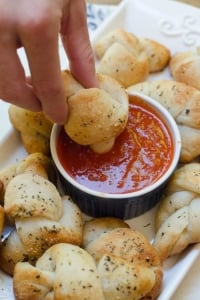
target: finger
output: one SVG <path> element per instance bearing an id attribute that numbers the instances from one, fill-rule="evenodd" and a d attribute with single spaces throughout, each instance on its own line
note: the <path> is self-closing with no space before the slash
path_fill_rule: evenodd
<path id="1" fill-rule="evenodd" d="M 95 74 L 95 68 L 93 51 L 90 43 L 88 30 L 87 25 L 86 9 L 86 5 L 84 0 L 73 0 L 69 2 L 68 7 L 68 11 L 64 15 L 62 21 L 62 26 L 61 30 L 62 38 L 63 45 L 67 53 L 69 59 L 70 65 L 71 70 L 76 79 L 86 87 L 96 86 L 98 85 L 97 80 Z"/>
<path id="2" fill-rule="evenodd" d="M 38 16 L 37 20 L 31 20 L 30 16 L 27 24 L 21 28 L 18 29 L 21 40 L 26 52 L 29 63 L 31 74 L 31 81 L 35 92 L 38 98 L 40 99 L 43 111 L 46 115 L 49 118 L 53 121 L 59 123 L 65 123 L 67 116 L 67 106 L 63 83 L 61 75 L 60 63 L 58 53 L 58 34 L 60 27 L 60 20 L 61 16 L 51 16 L 46 14 L 47 18 L 44 17 L 45 14 L 41 14 L 42 18 Z"/>
<path id="3" fill-rule="evenodd" d="M 34 94 L 31 86 L 26 81 L 25 73 L 18 56 L 16 52 L 15 37 L 10 35 L 5 32 L 1 33 L 0 44 L 0 54 L 1 52 L 0 59 L 0 98 L 3 100 L 19 106 L 33 111 L 41 111 L 41 105 L 38 99 Z"/>

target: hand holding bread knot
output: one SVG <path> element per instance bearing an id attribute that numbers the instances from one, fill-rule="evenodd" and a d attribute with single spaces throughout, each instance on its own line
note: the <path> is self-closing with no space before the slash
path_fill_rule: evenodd
<path id="1" fill-rule="evenodd" d="M 67 134 L 69 135 L 72 140 L 82 145 L 89 145 L 95 152 L 100 153 L 106 152 L 110 150 L 114 144 L 116 138 L 125 128 L 128 118 L 128 96 L 126 92 L 116 80 L 105 75 L 97 74 L 97 79 L 100 87 L 85 89 L 72 75 L 69 71 L 62 71 L 62 76 L 65 92 L 66 100 L 68 104 L 69 113 L 68 114 L 68 119 L 64 126 Z M 10 120 L 13 125 L 19 132 L 24 146 L 28 153 L 41 152 L 48 155 L 50 151 L 49 145 L 51 130 L 53 125 L 51 121 L 48 120 L 42 112 L 32 112 L 16 106 L 11 105 L 9 109 L 9 114 Z"/>
<path id="2" fill-rule="evenodd" d="M 156 235 L 154 243 L 154 246 L 158 252 L 162 260 L 164 260 L 170 256 L 177 254 L 184 250 L 188 245 L 200 242 L 200 163 L 191 163 L 183 166 L 176 170 L 172 176 L 166 190 L 166 195 L 161 203 L 156 216 Z"/>
<path id="3" fill-rule="evenodd" d="M 108 76 L 97 74 L 97 78 L 99 82 L 99 88 L 94 88 L 86 89 L 77 82 L 70 72 L 66 71 L 63 74 L 64 87 L 69 109 L 68 119 L 64 126 L 66 132 L 72 140 L 82 145 L 89 145 L 95 152 L 100 153 L 106 152 L 110 150 L 114 144 L 116 138 L 124 129 L 127 123 L 128 117 L 128 96 L 126 92 L 117 81 Z"/>

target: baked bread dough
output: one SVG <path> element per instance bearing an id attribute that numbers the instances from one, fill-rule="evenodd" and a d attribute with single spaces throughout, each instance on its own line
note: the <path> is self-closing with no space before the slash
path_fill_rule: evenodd
<path id="1" fill-rule="evenodd" d="M 128 95 L 118 82 L 109 76 L 97 74 L 97 78 L 99 81 L 99 88 L 92 88 L 86 89 L 78 82 L 75 79 L 69 71 L 63 71 L 62 76 L 65 89 L 66 100 L 69 106 L 69 117 L 64 127 L 68 135 L 76 142 L 82 145 L 90 145 L 93 150 L 98 153 L 106 152 L 110 150 L 115 142 L 115 138 L 123 131 L 126 125 L 128 117 Z M 10 120 L 13 125 L 19 132 L 24 146 L 28 153 L 40 152 L 46 154 L 50 154 L 50 138 L 51 130 L 53 125 L 51 121 L 46 118 L 42 112 L 32 112 L 16 106 L 11 105 L 9 109 L 9 114 Z"/>
<path id="2" fill-rule="evenodd" d="M 53 220 L 57 220 L 61 217 L 62 213 L 62 203 L 61 198 L 58 192 L 56 187 L 48 180 L 34 173 L 29 172 L 27 173 L 19 174 L 12 179 L 7 186 L 5 193 L 4 204 L 4 208 L 7 216 L 14 219 L 18 218 L 37 217 L 41 214 L 45 217 Z"/>
<path id="3" fill-rule="evenodd" d="M 118 218 L 112 217 L 101 217 L 99 218 L 95 218 L 85 222 L 83 229 L 83 244 L 82 244 L 84 248 L 92 241 L 95 239 L 96 239 L 103 234 L 116 228 L 129 228 L 129 225 L 123 220 Z"/>
<path id="4" fill-rule="evenodd" d="M 66 132 L 72 140 L 82 145 L 89 145 L 96 153 L 103 153 L 109 151 L 112 147 L 115 141 L 115 138 L 125 129 L 128 118 L 128 96 L 126 92 L 117 81 L 110 77 L 99 74 L 97 76 L 99 83 L 99 88 L 95 88 L 85 89 L 74 79 L 69 71 L 63 72 L 63 78 L 66 89 L 65 91 L 69 108 L 68 120 L 64 126 Z"/>
<path id="5" fill-rule="evenodd" d="M 101 279 L 105 298 L 111 300 L 119 299 L 123 300 L 140 299 L 156 299 L 159 294 L 161 289 L 163 273 L 159 255 L 144 235 L 134 229 L 121 227 L 110 230 L 105 230 L 105 233 L 98 234 L 86 245 L 85 249 L 92 255 L 96 262 Z"/>
<path id="6" fill-rule="evenodd" d="M 40 175 L 41 176 L 54 182 L 56 181 L 56 175 L 54 167 L 52 162 L 50 158 L 42 153 L 38 152 L 33 153 L 28 155 L 23 159 L 6 167 L 0 171 L 0 201 L 3 205 L 4 201 L 4 196 L 6 188 L 9 182 L 17 175 L 29 172 Z"/>
<path id="7" fill-rule="evenodd" d="M 168 64 L 171 56 L 170 50 L 164 45 L 156 41 L 149 38 L 139 38 L 140 43 L 142 44 L 145 52 L 148 58 L 149 66 L 149 73 L 153 73 L 162 71 Z"/>
<path id="8" fill-rule="evenodd" d="M 180 253 L 191 244 L 200 242 L 200 163 L 190 163 L 182 166 L 175 171 L 170 180 L 167 186 L 164 199 L 161 202 L 156 215 L 156 234 L 154 244 L 154 246 L 157 250 L 162 260 L 164 260 L 170 256 Z"/>
<path id="9" fill-rule="evenodd" d="M 118 80 L 122 86 L 126 88 L 132 84 L 140 82 L 146 79 L 149 73 L 149 65 L 147 56 L 138 38 L 134 35 L 121 29 L 117 29 L 108 33 L 93 45 L 93 47 L 97 57 L 99 60 L 96 68 L 98 73 L 106 74 Z"/>
<path id="10" fill-rule="evenodd" d="M 4 189 L 3 197 L 4 205 L 4 210 L 7 218 L 13 226 L 13 231 L 7 238 L 0 249 L 0 266 L 6 272 L 12 275 L 13 269 L 15 265 L 18 261 L 28 261 L 32 263 L 48 248 L 52 245 L 61 242 L 67 242 L 79 245 L 82 243 L 82 238 L 83 222 L 81 212 L 77 205 L 72 202 L 70 197 L 66 196 L 61 197 L 54 183 L 49 180 L 53 166 L 50 158 L 41 153 L 35 153 L 29 155 L 17 163 L 3 170 L 0 174 L 0 181 Z"/>
<path id="11" fill-rule="evenodd" d="M 0 204 L 0 237 L 2 235 L 4 224 L 4 210 L 2 206 Z M 0 245 L 1 243 L 1 238 L 0 240 Z"/>
<path id="12" fill-rule="evenodd" d="M 22 142 L 26 150 L 30 154 L 36 152 L 40 152 L 46 155 L 50 155 L 50 145 L 49 147 L 50 139 L 50 135 L 53 124 L 50 120 L 46 118 L 42 112 L 33 112 L 11 104 L 8 111 L 10 120 L 14 128 L 19 131 Z"/>
<path id="13" fill-rule="evenodd" d="M 169 111 L 176 121 L 180 131 L 182 143 L 180 162 L 190 162 L 194 159 L 200 155 L 200 91 L 184 83 L 179 82 L 172 80 L 156 80 L 151 82 L 145 82 L 134 85 L 128 88 L 128 91 L 135 91 L 140 92 L 151 97 L 156 100 L 161 104 Z"/>
<path id="14" fill-rule="evenodd" d="M 170 65 L 169 63 L 171 73 L 174 79 L 178 81 L 183 82 L 198 89 L 200 89 L 200 46 L 195 49 L 190 51 L 179 52 L 173 55 L 170 60 Z"/>
<path id="15" fill-rule="evenodd" d="M 131 85 L 144 81 L 151 72 L 160 71 L 165 68 L 168 63 L 170 56 L 170 51 L 163 45 L 153 40 L 146 38 L 140 38 L 133 34 L 122 29 L 115 29 L 94 43 L 93 47 L 95 52 L 98 59 L 97 70 L 99 73 L 106 74 L 116 79 L 126 88 Z"/>
<path id="16" fill-rule="evenodd" d="M 38 260 L 35 267 L 26 262 L 19 262 L 15 267 L 13 279 L 14 292 L 16 300 L 42 299 L 46 300 L 55 299 L 64 300 L 69 299 L 84 300 L 82 299 L 93 300 L 104 300 L 104 297 L 98 272 L 93 258 L 83 249 L 77 246 L 65 243 L 61 243 L 53 246 L 46 251 Z"/>
<path id="17" fill-rule="evenodd" d="M 28 261 L 32 263 L 45 252 L 44 251 L 54 244 L 64 242 L 79 245 L 82 243 L 82 234 L 83 226 L 82 215 L 77 205 L 72 202 L 70 197 L 66 196 L 61 197 L 58 193 L 56 188 L 52 183 L 36 174 L 27 173 L 18 175 L 8 184 L 5 195 L 5 212 L 8 217 L 14 219 L 15 228 L 13 231 L 3 243 L 3 245 L 0 251 L 0 264 L 2 269 L 7 273 L 12 274 L 15 264 L 19 261 Z"/>

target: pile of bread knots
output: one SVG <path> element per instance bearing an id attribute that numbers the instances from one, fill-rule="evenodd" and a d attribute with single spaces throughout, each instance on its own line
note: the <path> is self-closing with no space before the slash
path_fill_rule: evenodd
<path id="1" fill-rule="evenodd" d="M 57 189 L 56 184 L 52 181 L 53 165 L 50 159 L 42 153 L 33 153 L 14 165 L 4 169 L 0 173 L 0 181 L 3 187 L 3 192 L 1 196 L 1 202 L 3 206 L 7 221 L 9 225 L 14 226 L 12 232 L 3 243 L 0 249 L 0 264 L 2 269 L 9 274 L 13 274 L 13 270 L 16 262 L 25 260 L 33 262 L 48 248 L 55 243 L 66 242 L 77 244 L 81 244 L 82 232 L 82 218 L 80 210 L 77 207 L 67 196 L 61 196 Z"/>
<path id="2" fill-rule="evenodd" d="M 161 290 L 163 275 L 162 265 L 159 255 L 144 235 L 130 227 L 125 221 L 115 218 L 104 218 L 85 220 L 77 205 L 72 202 L 70 197 L 66 195 L 61 195 L 57 188 L 51 160 L 42 153 L 32 153 L 17 163 L 6 168 L 0 172 L 0 181 L 2 190 L 0 199 L 5 216 L 5 224 L 12 226 L 12 231 L 0 246 L 0 268 L 13 277 L 13 287 L 15 298 L 20 300 L 33 299 L 92 299 L 112 300 L 117 299 L 156 299 Z"/>
<path id="3" fill-rule="evenodd" d="M 200 163 L 194 162 L 182 166 L 175 171 L 170 180 L 165 191 L 165 194 L 158 208 L 156 218 L 156 234 L 154 242 L 154 246 L 157 250 L 162 261 L 173 255 L 179 254 L 190 245 L 196 243 L 200 243 Z"/>
<path id="4" fill-rule="evenodd" d="M 165 190 L 156 214 L 156 218 L 155 239 L 153 245 L 158 252 L 162 261 L 166 260 L 168 257 L 182 253 L 189 245 L 200 242 L 200 222 L 200 164 L 199 160 L 200 152 L 200 80 L 199 73 L 200 59 L 199 50 L 198 48 L 193 51 L 187 51 L 180 53 L 176 53 L 169 59 L 169 67 L 172 77 L 171 79 L 166 79 L 142 82 L 128 87 L 127 91 L 136 91 L 152 97 L 160 103 L 171 113 L 177 124 L 181 135 L 182 145 L 180 160 L 180 164 L 172 176 Z"/>
<path id="5" fill-rule="evenodd" d="M 62 72 L 69 112 L 68 122 L 64 126 L 67 134 L 78 143 L 89 146 L 98 153 L 109 151 L 118 136 L 126 126 L 128 115 L 128 92 L 135 91 L 148 95 L 158 101 L 171 113 L 178 125 L 182 140 L 180 165 L 172 176 L 166 188 L 157 211 L 156 219 L 155 238 L 152 246 L 141 233 L 130 228 L 124 221 L 111 218 L 101 218 L 85 222 L 79 209 L 67 195 L 61 195 L 56 187 L 56 178 L 50 157 L 49 142 L 53 123 L 42 114 L 33 112 L 11 105 L 9 109 L 10 121 L 19 132 L 24 146 L 29 155 L 23 160 L 0 172 L 0 234 L 3 229 L 3 222 L 13 225 L 13 231 L 0 247 L 0 265 L 4 271 L 13 276 L 14 292 L 17 299 L 30 299 L 30 295 L 38 299 L 67 299 L 68 295 L 76 295 L 77 299 L 152 299 L 156 299 L 161 290 L 163 272 L 161 263 L 169 257 L 180 253 L 191 244 L 199 242 L 200 183 L 200 76 L 199 72 L 200 60 L 199 48 L 171 55 L 170 51 L 166 46 L 148 38 L 142 38 L 121 29 L 116 29 L 95 42 L 93 46 L 97 59 L 96 71 L 99 82 L 99 88 L 86 89 L 67 71 Z M 162 72 L 168 66 L 172 78 L 159 80 L 148 80 L 150 74 Z"/>
<path id="6" fill-rule="evenodd" d="M 166 260 L 168 257 L 182 253 L 189 245 L 200 242 L 200 183 L 200 164 L 199 160 L 200 152 L 200 60 L 200 52 L 198 47 L 192 51 L 185 51 L 173 54 L 169 60 L 169 68 L 172 78 L 168 79 L 157 80 L 141 82 L 128 87 L 126 90 L 140 92 L 153 98 L 163 105 L 171 114 L 177 123 L 181 136 L 182 146 L 180 160 L 180 165 L 172 176 L 165 190 L 156 214 L 154 247 L 157 250 L 162 261 Z"/>

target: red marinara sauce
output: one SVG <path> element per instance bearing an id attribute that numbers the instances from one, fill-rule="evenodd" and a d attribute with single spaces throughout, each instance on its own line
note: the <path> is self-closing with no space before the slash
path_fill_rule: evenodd
<path id="1" fill-rule="evenodd" d="M 110 152 L 103 154 L 96 154 L 87 146 L 82 146 L 74 142 L 68 137 L 63 128 L 58 138 L 57 148 L 59 160 L 66 171 L 79 183 L 93 190 L 112 194 L 127 193 L 137 191 L 157 181 L 167 170 L 171 162 L 174 148 L 173 141 L 169 128 L 155 110 L 147 103 L 140 98 L 135 96 L 129 96 L 129 116 L 127 125 L 124 131 L 117 138 L 114 146 Z"/>

